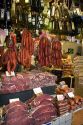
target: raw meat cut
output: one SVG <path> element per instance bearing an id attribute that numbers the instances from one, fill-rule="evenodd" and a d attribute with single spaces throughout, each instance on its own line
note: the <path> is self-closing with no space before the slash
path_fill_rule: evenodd
<path id="1" fill-rule="evenodd" d="M 28 90 L 39 87 L 54 86 L 57 79 L 57 76 L 51 74 L 46 72 L 37 71 L 34 71 L 30 72 L 22 73 L 16 74 L 16 75 L 15 77 L 11 77 L 11 78 L 4 75 L 2 75 L 2 87 L 0 89 L 0 93 L 6 94 L 7 93 L 13 93 L 23 91 Z"/>
<path id="2" fill-rule="evenodd" d="M 33 125 L 34 121 L 32 117 L 30 117 L 28 112 L 26 104 L 23 103 L 19 101 L 15 101 L 17 102 L 13 102 L 7 105 L 5 109 L 6 110 L 5 119 L 5 125 Z"/>

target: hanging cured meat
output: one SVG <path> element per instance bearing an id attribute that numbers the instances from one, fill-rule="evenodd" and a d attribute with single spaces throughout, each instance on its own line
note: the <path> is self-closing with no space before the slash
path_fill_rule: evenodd
<path id="1" fill-rule="evenodd" d="M 6 39 L 6 45 L 8 49 L 4 52 L 2 59 L 3 66 L 4 65 L 6 65 L 7 69 L 7 70 L 10 74 L 12 70 L 12 72 L 15 70 L 17 62 L 17 57 L 15 45 L 16 45 L 16 38 L 14 42 L 14 39 L 11 38 L 11 35 L 9 35 Z"/>
<path id="2" fill-rule="evenodd" d="M 38 54 L 39 64 L 42 66 L 50 66 L 51 62 L 51 43 L 48 39 L 47 37 L 42 37 L 39 43 L 39 50 Z"/>
<path id="3" fill-rule="evenodd" d="M 31 56 L 30 56 L 28 51 L 27 48 L 23 48 L 19 51 L 18 56 L 18 62 L 26 68 L 30 68 L 31 62 Z"/>
<path id="4" fill-rule="evenodd" d="M 16 51 L 10 48 L 7 50 L 6 51 L 3 56 L 3 60 L 2 58 L 3 62 L 3 64 L 7 66 L 7 70 L 10 74 L 12 70 L 12 72 L 15 70 L 17 62 L 17 61 L 16 57 L 17 59 L 16 55 Z"/>
<path id="5" fill-rule="evenodd" d="M 12 31 L 9 36 L 7 36 L 5 40 L 7 48 L 15 48 L 16 46 L 16 36 Z"/>
<path id="6" fill-rule="evenodd" d="M 10 36 L 13 41 L 15 47 L 16 44 L 16 34 L 12 32 L 10 32 Z"/>
<path id="7" fill-rule="evenodd" d="M 21 47 L 21 48 L 18 53 L 18 62 L 26 68 L 30 68 L 31 64 L 31 56 L 33 55 L 34 49 L 34 42 L 32 38 L 31 33 L 26 29 L 24 29 L 22 34 Z"/>
<path id="8" fill-rule="evenodd" d="M 21 46 L 26 48 L 28 51 L 30 55 L 32 55 L 34 51 L 34 42 L 32 38 L 31 33 L 26 29 L 24 29 L 22 35 Z"/>
<path id="9" fill-rule="evenodd" d="M 52 44 L 52 65 L 56 67 L 61 67 L 62 65 L 62 59 L 61 61 L 62 57 L 61 48 L 61 43 L 60 42 L 55 40 L 56 39 L 53 39 Z"/>

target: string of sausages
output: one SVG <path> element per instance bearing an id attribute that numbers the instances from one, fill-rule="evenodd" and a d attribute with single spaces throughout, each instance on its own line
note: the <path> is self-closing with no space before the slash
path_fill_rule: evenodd
<path id="1" fill-rule="evenodd" d="M 7 37 L 6 42 L 7 49 L 4 53 L 2 59 L 2 63 L 7 66 L 7 70 L 10 74 L 12 70 L 12 72 L 15 70 L 17 62 L 17 58 L 16 45 L 16 36 L 12 33 L 13 34 L 9 33 L 11 34 Z M 10 40 L 10 38 L 11 38 L 11 39 Z"/>
<path id="2" fill-rule="evenodd" d="M 56 41 L 56 39 L 52 39 L 52 41 L 48 41 L 50 40 L 46 37 L 42 37 L 40 40 L 39 44 L 38 59 L 40 66 L 48 66 L 48 67 L 53 65 L 53 66 L 57 67 L 61 67 L 62 65 L 62 60 L 61 62 L 62 56 L 61 49 L 61 45 L 60 41 Z"/>
<path id="3" fill-rule="evenodd" d="M 24 29 L 22 34 L 21 47 L 21 48 L 18 54 L 18 62 L 26 68 L 30 68 L 31 64 L 31 57 L 34 51 L 34 42 L 32 38 L 31 33 L 26 29 Z"/>
<path id="4" fill-rule="evenodd" d="M 50 49 L 51 43 L 47 41 L 49 40 L 45 37 L 46 38 L 42 38 L 39 43 L 39 47 L 38 58 L 39 64 L 42 66 L 50 66 L 51 60 L 51 47 Z"/>
<path id="5" fill-rule="evenodd" d="M 55 38 L 52 42 L 52 65 L 56 67 L 61 67 L 62 65 L 62 59 L 61 61 L 62 57 L 61 46 L 61 42 L 60 41 L 56 41 L 56 40 Z"/>

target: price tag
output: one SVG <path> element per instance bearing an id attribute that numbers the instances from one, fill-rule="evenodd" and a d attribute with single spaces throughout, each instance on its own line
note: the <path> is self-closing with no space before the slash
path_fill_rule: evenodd
<path id="1" fill-rule="evenodd" d="M 36 95 L 39 94 L 43 94 L 43 92 L 41 88 L 39 86 L 38 88 L 34 88 L 33 90 Z"/>
<path id="2" fill-rule="evenodd" d="M 11 72 L 11 76 L 15 76 L 15 72 L 13 72 L 15 71 Z"/>
<path id="3" fill-rule="evenodd" d="M 11 76 L 11 75 L 7 70 L 6 72 L 6 76 Z"/>
<path id="4" fill-rule="evenodd" d="M 7 77 L 11 76 L 15 76 L 15 73 L 14 72 L 8 73 L 10 72 L 6 71 L 6 76 L 9 76 Z"/>
<path id="5" fill-rule="evenodd" d="M 13 98 L 15 99 L 10 99 L 9 102 L 12 103 L 18 101 L 20 101 L 19 98 Z"/>
<path id="6" fill-rule="evenodd" d="M 65 81 L 61 81 L 60 84 L 61 86 L 66 84 Z"/>
<path id="7" fill-rule="evenodd" d="M 74 98 L 74 96 L 73 92 L 69 92 L 68 95 L 70 98 Z"/>
<path id="8" fill-rule="evenodd" d="M 57 100 L 60 101 L 64 100 L 64 95 L 60 94 L 61 95 L 57 95 Z"/>

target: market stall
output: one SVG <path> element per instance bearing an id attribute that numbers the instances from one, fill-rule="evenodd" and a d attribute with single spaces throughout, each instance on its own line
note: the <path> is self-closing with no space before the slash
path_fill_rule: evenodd
<path id="1" fill-rule="evenodd" d="M 81 0 L 79 2 L 72 0 L 12 0 L 1 0 L 0 3 L 0 63 L 0 121 L 0 125 L 60 125 L 71 125 L 72 123 L 74 114 L 79 110 L 82 111 L 83 109 L 83 99 L 79 91 L 81 91 L 83 82 L 82 77 L 82 67 L 83 69 L 82 62 L 82 51 L 83 45 L 82 47 L 83 35 L 83 14 L 81 6 Z M 76 54 L 80 55 L 78 58 Z"/>

